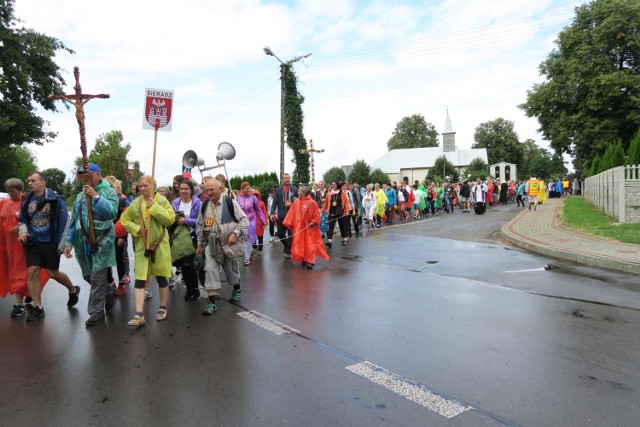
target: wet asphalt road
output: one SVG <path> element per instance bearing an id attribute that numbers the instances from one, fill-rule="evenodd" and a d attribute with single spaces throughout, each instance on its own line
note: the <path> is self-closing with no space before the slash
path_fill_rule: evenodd
<path id="1" fill-rule="evenodd" d="M 212 318 L 200 315 L 205 301 L 184 302 L 181 288 L 172 290 L 167 320 L 156 323 L 157 295 L 146 305 L 147 325 L 136 330 L 125 325 L 133 313 L 133 292 L 118 299 L 105 324 L 85 329 L 88 285 L 84 285 L 77 308 L 67 310 L 65 288 L 50 281 L 44 292 L 46 318 L 33 322 L 9 318 L 11 298 L 0 300 L 1 367 L 3 390 L 0 406 L 6 425 L 75 425 L 382 426 L 610 425 L 635 426 L 640 418 L 640 306 L 638 277 L 564 264 L 503 245 L 495 237 L 498 226 L 517 212 L 513 207 L 493 209 L 483 216 L 461 213 L 375 231 L 353 239 L 347 247 L 333 246 L 331 262 L 319 261 L 315 271 L 307 271 L 283 258 L 279 246 L 268 246 L 249 268 L 244 268 L 242 301 L 236 305 L 223 301 Z M 76 284 L 82 283 L 75 259 L 61 264 Z M 374 363 L 373 375 L 355 372 Z"/>

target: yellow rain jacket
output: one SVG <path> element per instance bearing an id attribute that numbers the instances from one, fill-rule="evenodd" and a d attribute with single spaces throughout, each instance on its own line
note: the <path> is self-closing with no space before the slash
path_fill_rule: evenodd
<path id="1" fill-rule="evenodd" d="M 137 197 L 123 213 L 121 217 L 121 223 L 128 233 L 132 235 L 135 257 L 135 280 L 146 280 L 149 276 L 172 277 L 172 262 L 169 238 L 166 228 L 175 222 L 175 213 L 169 201 L 162 195 L 155 193 L 153 206 L 147 210 L 145 201 L 142 196 Z M 140 223 L 141 214 L 147 231 L 151 226 L 151 245 L 157 244 L 155 251 L 153 262 L 150 257 L 145 256 L 146 244 L 146 239 L 140 237 L 141 228 Z"/>

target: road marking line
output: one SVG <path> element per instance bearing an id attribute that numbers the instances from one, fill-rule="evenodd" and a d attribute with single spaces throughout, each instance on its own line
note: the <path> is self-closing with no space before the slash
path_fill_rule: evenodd
<path id="1" fill-rule="evenodd" d="M 473 408 L 443 397 L 434 393 L 422 386 L 397 374 L 376 365 L 370 362 L 365 361 L 355 365 L 347 366 L 346 369 L 394 392 L 437 413 L 442 416 L 448 418 L 452 418 L 461 413 L 473 409 Z"/>
<path id="2" fill-rule="evenodd" d="M 261 313 L 256 311 L 244 311 L 237 313 L 237 315 L 263 328 L 264 329 L 277 335 L 284 335 L 292 333 L 299 335 L 300 331 Z"/>

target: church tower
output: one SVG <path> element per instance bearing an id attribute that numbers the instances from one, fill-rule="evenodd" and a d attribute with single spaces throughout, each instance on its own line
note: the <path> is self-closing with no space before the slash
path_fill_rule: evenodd
<path id="1" fill-rule="evenodd" d="M 453 129 L 449 115 L 448 108 L 447 111 L 445 123 L 444 130 L 442 134 L 443 138 L 443 152 L 451 152 L 456 150 L 455 143 L 455 136 L 456 132 Z"/>

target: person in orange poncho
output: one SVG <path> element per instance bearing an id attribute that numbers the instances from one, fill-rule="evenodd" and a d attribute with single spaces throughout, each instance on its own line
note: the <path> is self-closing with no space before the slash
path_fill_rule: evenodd
<path id="1" fill-rule="evenodd" d="M 293 233 L 293 240 L 291 248 L 291 254 L 294 262 L 301 262 L 302 266 L 308 269 L 312 269 L 316 261 L 316 257 L 320 257 L 326 260 L 330 259 L 324 247 L 319 228 L 320 222 L 320 215 L 317 203 L 309 194 L 308 187 L 302 186 L 298 190 L 298 197 L 291 206 L 283 222 L 284 227 L 292 229 Z"/>
<path id="2" fill-rule="evenodd" d="M 4 187 L 10 197 L 0 201 L 0 279 L 0 297 L 4 297 L 8 294 L 14 295 L 15 301 L 10 317 L 19 317 L 25 314 L 24 297 L 31 297 L 28 288 L 26 260 L 24 248 L 18 239 L 18 217 L 21 207 L 24 184 L 20 179 L 10 178 L 5 182 Z M 42 268 L 40 279 L 42 286 L 46 283 L 50 276 Z"/>

